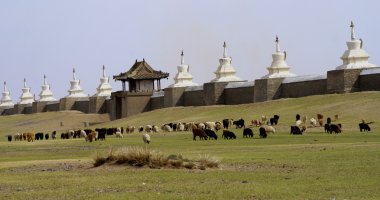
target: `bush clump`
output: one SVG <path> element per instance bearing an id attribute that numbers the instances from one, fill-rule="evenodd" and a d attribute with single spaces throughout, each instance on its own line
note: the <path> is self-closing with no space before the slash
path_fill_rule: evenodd
<path id="1" fill-rule="evenodd" d="M 136 147 L 127 147 L 115 151 L 111 148 L 106 156 L 97 153 L 94 159 L 94 167 L 97 167 L 107 163 L 116 164 L 122 165 L 123 164 L 130 166 L 139 167 L 147 166 L 151 168 L 155 168 L 157 169 L 162 167 L 175 168 L 198 169 L 202 169 L 218 167 L 219 161 L 209 155 L 201 155 L 199 159 L 195 161 L 183 158 L 182 154 L 173 154 L 166 156 L 159 152 L 150 150 L 148 148 Z"/>

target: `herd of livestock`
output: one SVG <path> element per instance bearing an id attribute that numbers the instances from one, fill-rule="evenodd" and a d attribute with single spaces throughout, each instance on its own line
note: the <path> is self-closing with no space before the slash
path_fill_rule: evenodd
<path id="1" fill-rule="evenodd" d="M 227 139 L 236 139 L 236 134 L 230 130 L 234 125 L 236 129 L 243 129 L 243 137 L 253 137 L 252 127 L 259 127 L 259 138 L 266 138 L 269 132 L 275 134 L 275 126 L 279 123 L 280 115 L 275 115 L 269 119 L 265 116 L 263 116 L 259 119 L 251 120 L 247 128 L 244 119 L 240 119 L 235 121 L 232 119 L 224 119 L 220 122 L 211 122 L 197 123 L 193 122 L 185 123 L 168 123 L 160 126 L 154 125 L 139 126 L 139 127 L 130 126 L 117 128 L 103 128 L 76 130 L 70 130 L 66 132 L 63 132 L 58 136 L 56 131 L 49 133 L 44 133 L 40 132 L 36 133 L 29 132 L 25 133 L 17 133 L 13 135 L 7 135 L 8 141 L 12 141 L 13 138 L 16 141 L 20 141 L 24 140 L 30 142 L 37 140 L 42 140 L 55 139 L 60 136 L 61 139 L 82 138 L 89 142 L 99 140 L 105 140 L 106 135 L 114 135 L 118 138 L 122 138 L 124 133 L 133 133 L 135 132 L 144 133 L 142 137 L 144 142 L 145 143 L 149 144 L 150 140 L 149 133 L 156 133 L 162 131 L 166 132 L 181 131 L 192 131 L 194 141 L 198 136 L 200 140 L 215 139 L 217 141 L 218 137 L 216 133 L 220 130 L 222 131 L 222 138 Z M 339 116 L 336 114 L 332 120 L 329 116 L 326 120 L 325 124 L 323 114 L 317 114 L 317 119 L 311 117 L 309 121 L 305 115 L 301 117 L 298 113 L 296 116 L 295 125 L 290 126 L 290 134 L 297 135 L 301 135 L 305 132 L 307 128 L 320 126 L 323 127 L 326 133 L 333 133 L 337 134 L 342 132 L 342 125 L 340 124 L 332 123 L 338 121 Z M 363 120 L 359 125 L 360 131 L 371 131 L 369 124 L 374 123 L 372 122 L 367 123 Z"/>

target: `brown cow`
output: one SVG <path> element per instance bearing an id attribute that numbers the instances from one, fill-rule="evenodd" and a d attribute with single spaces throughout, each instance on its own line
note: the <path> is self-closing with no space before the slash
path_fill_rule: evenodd
<path id="1" fill-rule="evenodd" d="M 204 132 L 204 130 L 198 128 L 194 128 L 192 129 L 193 135 L 193 140 L 196 140 L 196 136 L 199 136 L 200 140 L 207 140 L 208 138 L 207 134 Z"/>

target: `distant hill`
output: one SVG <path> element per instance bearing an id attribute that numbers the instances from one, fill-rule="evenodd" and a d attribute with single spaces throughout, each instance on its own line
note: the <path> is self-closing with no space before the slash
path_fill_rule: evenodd
<path id="1" fill-rule="evenodd" d="M 139 114 L 134 116 L 113 121 L 110 121 L 108 114 L 86 114 L 76 111 L 55 112 L 41 113 L 25 115 L 0 116 L 0 134 L 5 135 L 9 133 L 29 131 L 41 131 L 64 130 L 79 128 L 83 128 L 86 122 L 90 123 L 90 128 L 101 127 L 117 127 L 130 125 L 137 126 L 149 124 L 159 125 L 171 122 L 195 122 L 220 121 L 225 118 L 239 119 L 243 117 L 248 125 L 252 119 L 260 119 L 262 115 L 266 115 L 268 118 L 276 114 L 280 115 L 279 125 L 275 128 L 280 132 L 289 132 L 289 126 L 294 124 L 296 114 L 305 115 L 309 118 L 314 117 L 319 113 L 325 115 L 325 121 L 328 116 L 332 118 L 337 114 L 340 116 L 337 122 L 343 124 L 344 131 L 358 131 L 358 123 L 363 119 L 376 122 L 370 126 L 375 130 L 380 128 L 380 92 L 358 92 L 360 93 L 320 95 L 291 99 L 282 99 L 258 103 L 235 105 L 222 105 L 191 107 L 174 107 L 156 110 Z M 313 132 L 319 132 L 324 130 L 321 127 L 309 129 L 308 131 Z M 63 126 L 60 125 L 63 121 Z"/>

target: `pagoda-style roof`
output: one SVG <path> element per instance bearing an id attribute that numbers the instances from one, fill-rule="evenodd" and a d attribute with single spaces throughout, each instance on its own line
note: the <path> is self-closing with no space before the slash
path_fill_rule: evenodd
<path id="1" fill-rule="evenodd" d="M 113 76 L 113 79 L 122 81 L 123 80 L 147 80 L 152 79 L 156 80 L 158 79 L 167 78 L 169 75 L 169 73 L 154 70 L 143 58 L 143 61 L 136 61 L 134 64 L 127 72 L 121 73 L 118 75 Z"/>

